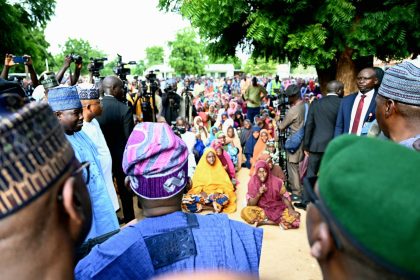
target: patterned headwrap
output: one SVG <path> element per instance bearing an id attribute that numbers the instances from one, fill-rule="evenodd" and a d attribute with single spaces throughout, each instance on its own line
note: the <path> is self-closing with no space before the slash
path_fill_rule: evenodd
<path id="1" fill-rule="evenodd" d="M 404 62 L 388 69 L 385 73 L 382 83 L 378 91 L 378 94 L 387 98 L 411 105 L 420 106 L 420 69 L 413 64 L 409 62 Z"/>
<path id="2" fill-rule="evenodd" d="M 80 100 L 94 100 L 99 99 L 99 89 L 93 84 L 85 83 L 81 83 L 83 84 L 79 84 L 76 86 L 79 96 Z"/>
<path id="3" fill-rule="evenodd" d="M 177 137 L 169 126 L 165 123 L 150 123 L 147 122 L 139 124 L 135 127 L 128 140 L 123 158 L 123 169 L 126 175 L 130 177 L 131 187 L 136 194 L 147 199 L 160 199 L 169 198 L 179 193 L 186 186 L 188 179 L 188 150 L 186 145 L 181 138 Z"/>
<path id="4" fill-rule="evenodd" d="M 0 119 L 0 219 L 17 211 L 34 200 L 45 192 L 58 181 L 68 169 L 74 157 L 74 153 L 64 134 L 62 127 L 48 105 L 44 103 L 30 103 L 13 113 L 2 115 Z"/>
<path id="5" fill-rule="evenodd" d="M 82 107 L 77 90 L 75 86 L 69 87 L 57 87 L 49 89 L 48 98 L 48 102 L 54 112 L 75 109 L 81 109 Z"/>

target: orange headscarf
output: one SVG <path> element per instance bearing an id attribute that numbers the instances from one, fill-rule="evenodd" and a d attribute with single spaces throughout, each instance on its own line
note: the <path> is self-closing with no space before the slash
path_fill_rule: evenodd
<path id="1" fill-rule="evenodd" d="M 228 175 L 217 156 L 216 151 L 212 148 L 206 149 L 197 166 L 194 174 L 192 180 L 193 185 L 191 189 L 188 193 L 191 194 L 199 194 L 202 192 L 209 194 L 215 193 L 219 193 L 226 194 L 229 199 L 229 203 L 223 208 L 223 212 L 232 213 L 236 211 L 236 195 L 231 181 L 230 180 Z M 213 152 L 215 156 L 215 161 L 214 165 L 210 165 L 207 161 L 207 155 L 211 152 Z"/>
<path id="2" fill-rule="evenodd" d="M 258 160 L 259 155 L 266 149 L 266 142 L 265 144 L 262 140 L 261 134 L 266 133 L 268 137 L 267 139 L 270 139 L 270 134 L 268 130 L 267 129 L 263 129 L 260 131 L 260 135 L 256 144 L 254 148 L 252 160 L 251 158 L 251 165 L 250 174 L 251 176 L 254 175 L 255 164 Z"/>

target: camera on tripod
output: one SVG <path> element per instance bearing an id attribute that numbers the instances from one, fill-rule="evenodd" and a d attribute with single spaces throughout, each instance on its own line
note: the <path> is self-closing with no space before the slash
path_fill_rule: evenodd
<path id="1" fill-rule="evenodd" d="M 151 71 L 145 76 L 146 80 L 144 81 L 142 81 L 142 96 L 145 97 L 152 97 L 154 93 L 156 93 L 157 90 L 159 90 L 159 85 L 157 81 L 157 77 L 153 70 Z"/>
<path id="2" fill-rule="evenodd" d="M 90 63 L 88 67 L 88 71 L 92 72 L 92 75 L 95 77 L 99 77 L 100 75 L 99 71 L 103 69 L 104 67 L 104 61 L 107 61 L 107 58 L 90 58 Z"/>
<path id="3" fill-rule="evenodd" d="M 77 63 L 75 64 L 79 64 L 82 63 L 83 59 L 82 56 L 75 54 L 71 53 L 73 54 L 68 55 L 68 57 L 72 60 L 70 61 Z"/>
<path id="4" fill-rule="evenodd" d="M 127 81 L 127 75 L 130 75 L 131 71 L 131 69 L 126 67 L 126 65 L 135 65 L 136 63 L 135 61 L 131 61 L 127 63 L 122 62 L 122 56 L 118 54 L 117 55 L 118 57 L 117 66 L 113 68 L 114 73 L 123 81 Z"/>

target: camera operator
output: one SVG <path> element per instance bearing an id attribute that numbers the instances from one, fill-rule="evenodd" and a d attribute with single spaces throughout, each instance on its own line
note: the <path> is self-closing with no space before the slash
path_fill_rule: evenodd
<path id="1" fill-rule="evenodd" d="M 178 118 L 181 98 L 176 92 L 177 90 L 177 84 L 175 79 L 169 79 L 166 83 L 166 87 L 162 95 L 162 99 L 163 111 L 162 115 L 166 120 L 169 125 Z"/>
<path id="2" fill-rule="evenodd" d="M 142 121 L 147 122 L 156 122 L 156 118 L 160 116 L 162 109 L 162 100 L 160 96 L 160 92 L 159 83 L 156 78 L 156 74 L 154 74 L 152 70 L 145 76 L 146 80 L 142 84 L 142 89 L 140 98 L 142 114 Z"/>
<path id="3" fill-rule="evenodd" d="M 180 116 L 185 118 L 187 122 L 191 123 L 193 119 L 194 115 L 193 110 L 194 110 L 193 101 L 192 103 L 193 98 L 193 94 L 194 87 L 191 82 L 189 78 L 185 78 L 184 83 L 184 87 L 182 91 L 181 92 L 180 113 L 179 114 Z"/>
<path id="4" fill-rule="evenodd" d="M 23 58 L 24 63 L 26 72 L 30 74 L 30 76 L 32 83 L 32 87 L 34 88 L 38 86 L 39 85 L 39 81 L 38 80 L 37 75 L 33 66 L 33 62 L 31 56 L 27 55 L 24 55 Z M 4 67 L 1 73 L 1 78 L 5 79 L 6 80 L 8 79 L 9 73 L 10 68 L 17 64 L 19 64 L 14 62 L 14 57 L 16 57 L 12 54 L 6 54 L 5 58 Z"/>
<path id="5" fill-rule="evenodd" d="M 288 98 L 291 107 L 288 111 L 283 121 L 278 123 L 278 127 L 282 133 L 286 128 L 290 128 L 292 134 L 296 133 L 304 124 L 305 114 L 305 106 L 303 102 L 300 97 L 300 88 L 296 85 L 290 85 L 286 90 L 285 94 Z M 292 201 L 300 201 L 302 193 L 302 187 L 300 183 L 299 167 L 299 163 L 303 160 L 304 155 L 303 150 L 303 143 L 301 143 L 299 148 L 293 153 L 287 151 L 287 163 L 288 185 L 292 191 Z"/>
<path id="6" fill-rule="evenodd" d="M 62 67 L 59 71 L 56 76 L 57 81 L 62 84 L 62 80 L 64 75 L 66 71 L 70 68 L 70 84 L 71 86 L 76 85 L 80 76 L 83 62 L 82 56 L 72 54 L 66 56 Z M 73 74 L 71 74 L 71 70 L 70 66 L 73 61 L 75 65 L 75 69 Z"/>

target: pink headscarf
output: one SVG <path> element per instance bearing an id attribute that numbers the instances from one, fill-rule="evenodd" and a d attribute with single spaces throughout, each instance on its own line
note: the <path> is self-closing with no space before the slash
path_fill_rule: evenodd
<path id="1" fill-rule="evenodd" d="M 229 118 L 232 115 L 234 115 L 238 109 L 238 105 L 236 101 L 232 100 L 229 103 L 229 107 L 227 111 Z"/>
<path id="2" fill-rule="evenodd" d="M 216 148 L 221 148 L 222 150 L 222 155 L 223 159 L 220 159 L 220 157 L 218 158 L 222 161 L 223 165 L 225 161 L 226 162 L 228 166 L 228 170 L 227 171 L 231 179 L 235 178 L 235 168 L 231 159 L 227 152 L 224 150 L 222 145 L 220 141 L 216 140 L 212 142 L 211 147 L 216 150 L 218 149 Z"/>

